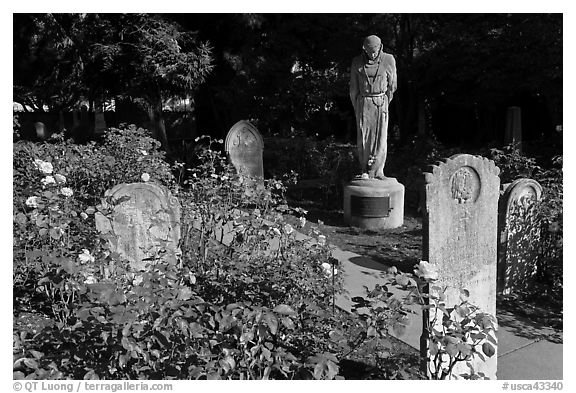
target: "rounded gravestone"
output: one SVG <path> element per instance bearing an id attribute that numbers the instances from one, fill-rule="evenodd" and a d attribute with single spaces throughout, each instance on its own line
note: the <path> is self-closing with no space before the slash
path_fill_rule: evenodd
<path id="1" fill-rule="evenodd" d="M 516 290 L 525 290 L 536 272 L 536 263 L 538 256 L 538 241 L 540 237 L 540 228 L 536 215 L 537 202 L 542 196 L 542 187 L 537 181 L 530 179 L 518 179 L 506 186 L 499 203 L 498 279 L 498 293 L 509 294 Z"/>
<path id="2" fill-rule="evenodd" d="M 234 166 L 240 176 L 250 179 L 254 179 L 257 183 L 262 181 L 264 177 L 263 168 L 263 140 L 261 135 L 254 125 L 245 120 L 241 120 L 231 127 L 227 135 L 225 142 L 225 149 L 231 162 Z"/>
<path id="3" fill-rule="evenodd" d="M 116 252 L 129 261 L 131 266 L 136 270 L 143 270 L 148 263 L 153 264 L 159 261 L 164 261 L 170 263 L 176 263 L 178 257 L 181 253 L 178 246 L 181 234 L 180 223 L 180 205 L 178 199 L 163 187 L 152 183 L 132 183 L 118 185 L 107 191 L 104 195 L 112 200 L 113 208 L 110 219 L 99 213 L 95 216 L 97 229 L 102 233 L 107 235 L 111 246 L 111 250 Z"/>

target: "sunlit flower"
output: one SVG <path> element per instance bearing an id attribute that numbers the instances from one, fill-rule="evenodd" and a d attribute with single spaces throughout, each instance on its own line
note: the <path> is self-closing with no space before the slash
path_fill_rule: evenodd
<path id="1" fill-rule="evenodd" d="M 65 196 L 68 197 L 72 196 L 73 194 L 72 188 L 64 187 L 60 189 L 60 193 Z"/>
<path id="2" fill-rule="evenodd" d="M 78 257 L 81 263 L 95 262 L 95 258 L 91 255 L 89 250 L 85 249 L 82 249 L 82 253 L 80 253 Z"/>
<path id="3" fill-rule="evenodd" d="M 223 181 L 225 181 L 229 179 L 228 176 L 222 176 L 221 179 Z"/>
<path id="4" fill-rule="evenodd" d="M 429 281 L 438 279 L 438 273 L 435 267 L 426 261 L 420 261 L 420 262 L 416 267 L 414 270 L 416 276 L 425 280 Z"/>
<path id="5" fill-rule="evenodd" d="M 35 159 L 34 162 L 35 167 L 41 171 L 44 174 L 49 175 L 47 174 L 52 174 L 53 170 L 53 168 L 52 164 L 39 159 Z"/>
<path id="6" fill-rule="evenodd" d="M 93 284 L 97 283 L 97 280 L 95 276 L 91 274 L 89 274 L 86 278 L 84 282 L 86 284 Z"/>
<path id="7" fill-rule="evenodd" d="M 66 181 L 67 180 L 65 176 L 60 174 L 55 174 L 54 177 L 56 181 L 60 184 L 64 184 Z"/>
<path id="8" fill-rule="evenodd" d="M 81 212 L 80 215 L 81 218 L 85 220 L 86 218 L 87 220 L 88 216 L 85 212 Z"/>
<path id="9" fill-rule="evenodd" d="M 554 222 L 549 225 L 548 231 L 552 233 L 555 233 L 560 231 L 560 226 L 558 222 Z"/>
<path id="10" fill-rule="evenodd" d="M 293 227 L 289 224 L 286 224 L 283 229 L 284 229 L 284 232 L 289 235 L 290 234 L 294 231 Z"/>
<path id="11" fill-rule="evenodd" d="M 319 235 L 318 238 L 318 244 L 321 246 L 325 246 L 326 244 L 326 236 L 322 235 Z"/>
<path id="12" fill-rule="evenodd" d="M 49 176 L 51 175 L 47 176 L 43 179 L 42 178 L 41 182 L 43 185 L 54 184 L 56 183 L 56 181 L 53 176 Z"/>
<path id="13" fill-rule="evenodd" d="M 139 274 L 137 275 L 136 275 L 132 282 L 133 286 L 137 286 L 141 284 L 143 281 L 143 275 Z"/>
<path id="14" fill-rule="evenodd" d="M 306 222 L 306 218 L 304 217 L 299 217 L 300 225 L 301 229 L 302 228 L 305 226 Z"/>
<path id="15" fill-rule="evenodd" d="M 337 270 L 337 269 L 327 262 L 323 262 L 321 266 L 324 269 L 324 273 L 329 276 L 332 276 L 332 274 L 336 275 L 338 271 Z"/>
<path id="16" fill-rule="evenodd" d="M 278 236 L 282 235 L 281 234 L 280 230 L 277 228 L 272 228 L 273 232 Z"/>
<path id="17" fill-rule="evenodd" d="M 142 155 L 147 156 L 148 154 L 149 153 L 145 150 L 139 150 L 139 151 Z"/>
<path id="18" fill-rule="evenodd" d="M 26 203 L 27 206 L 34 208 L 38 207 L 38 197 L 36 196 L 32 196 L 27 199 L 25 203 Z"/>
<path id="19" fill-rule="evenodd" d="M 150 179 L 150 175 L 148 173 L 144 172 L 141 176 L 141 180 L 144 182 L 148 182 Z"/>
<path id="20" fill-rule="evenodd" d="M 361 179 L 369 179 L 369 177 L 368 173 L 362 173 L 361 175 Z"/>

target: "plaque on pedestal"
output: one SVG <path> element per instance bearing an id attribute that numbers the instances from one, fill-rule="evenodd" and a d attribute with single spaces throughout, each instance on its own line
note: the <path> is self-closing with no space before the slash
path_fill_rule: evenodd
<path id="1" fill-rule="evenodd" d="M 364 179 L 354 180 L 347 185 L 344 190 L 344 215 L 345 221 L 348 225 L 365 229 L 375 230 L 397 228 L 403 224 L 404 206 L 404 186 L 398 182 L 395 178 L 388 178 L 384 180 L 376 179 Z"/>

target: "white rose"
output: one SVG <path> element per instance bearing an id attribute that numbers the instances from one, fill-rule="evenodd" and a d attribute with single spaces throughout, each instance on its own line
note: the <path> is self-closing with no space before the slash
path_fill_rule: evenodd
<path id="1" fill-rule="evenodd" d="M 438 273 L 435 267 L 431 264 L 426 261 L 420 261 L 420 262 L 416 267 L 414 270 L 416 276 L 417 276 L 427 281 L 437 280 L 438 278 Z"/>
<path id="2" fill-rule="evenodd" d="M 337 270 L 337 269 L 327 262 L 323 262 L 321 266 L 324 270 L 325 274 L 329 276 L 330 278 L 332 275 L 332 274 L 336 275 L 338 271 Z"/>
<path id="3" fill-rule="evenodd" d="M 38 169 L 43 173 L 49 175 L 47 174 L 52 174 L 53 171 L 53 167 L 51 163 L 38 159 L 37 158 L 34 162 L 34 163 L 37 169 Z"/>
<path id="4" fill-rule="evenodd" d="M 150 175 L 146 172 L 141 175 L 141 180 L 144 182 L 148 182 L 150 179 Z"/>
<path id="5" fill-rule="evenodd" d="M 34 208 L 38 207 L 38 197 L 36 196 L 32 196 L 27 199 L 25 203 L 26 203 L 27 206 Z"/>
<path id="6" fill-rule="evenodd" d="M 89 250 L 85 249 L 82 249 L 82 253 L 79 254 L 78 258 L 79 258 L 81 263 L 95 262 L 95 258 L 91 255 Z"/>
<path id="7" fill-rule="evenodd" d="M 272 228 L 273 232 L 278 236 L 282 235 L 281 234 L 280 230 L 277 228 Z"/>
<path id="8" fill-rule="evenodd" d="M 56 183 L 56 181 L 53 176 L 46 176 L 45 178 L 41 180 L 41 182 L 43 185 L 54 184 Z"/>
<path id="9" fill-rule="evenodd" d="M 61 194 L 67 197 L 69 197 L 73 195 L 73 190 L 67 187 L 62 187 L 60 191 Z"/>
<path id="10" fill-rule="evenodd" d="M 284 232 L 289 235 L 290 234 L 293 232 L 293 228 L 290 224 L 286 224 L 283 229 L 284 229 Z"/>
<path id="11" fill-rule="evenodd" d="M 299 219 L 300 223 L 300 227 L 303 228 L 305 226 L 306 222 L 306 218 L 304 217 L 300 217 Z"/>
<path id="12" fill-rule="evenodd" d="M 90 274 L 89 274 L 84 282 L 86 284 L 93 284 L 97 283 L 97 280 L 94 275 Z"/>
<path id="13" fill-rule="evenodd" d="M 318 243 L 321 247 L 322 246 L 326 245 L 326 237 L 323 235 L 319 235 L 318 238 Z"/>

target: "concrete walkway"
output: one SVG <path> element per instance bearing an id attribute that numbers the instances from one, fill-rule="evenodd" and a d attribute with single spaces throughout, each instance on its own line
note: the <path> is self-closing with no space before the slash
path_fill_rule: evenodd
<path id="1" fill-rule="evenodd" d="M 505 311 L 497 311 L 497 316 L 499 327 L 497 335 L 498 339 L 498 355 L 497 378 L 501 380 L 558 380 L 563 379 L 563 332 L 537 324 L 529 320 Z M 388 267 L 369 258 L 351 252 L 335 249 L 332 255 L 341 262 L 344 278 L 344 294 L 336 298 L 336 304 L 343 309 L 350 310 L 352 303 L 351 298 L 355 296 L 365 296 L 365 286 L 371 289 L 378 283 L 382 283 L 381 275 Z M 421 316 L 418 308 L 413 308 L 417 314 L 410 316 L 410 323 L 404 335 L 398 338 L 418 351 L 422 325 Z M 400 295 L 402 291 L 396 290 Z"/>

